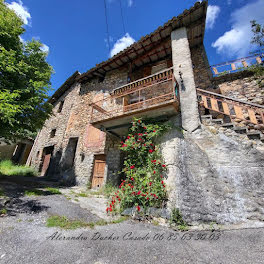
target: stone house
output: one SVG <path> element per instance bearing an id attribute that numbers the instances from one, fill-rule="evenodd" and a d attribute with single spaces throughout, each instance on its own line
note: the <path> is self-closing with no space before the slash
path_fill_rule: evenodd
<path id="1" fill-rule="evenodd" d="M 261 142 L 262 137 L 261 130 L 264 120 L 263 109 L 258 105 L 249 105 L 239 98 L 233 100 L 225 95 L 231 95 L 226 91 L 240 91 L 239 79 L 243 82 L 244 75 L 230 80 L 223 76 L 217 77 L 209 66 L 203 43 L 207 6 L 207 1 L 199 2 L 178 16 L 173 18 L 153 32 L 114 56 L 82 74 L 77 71 L 55 92 L 49 101 L 54 105 L 53 114 L 46 122 L 36 139 L 28 161 L 44 175 L 69 184 L 91 185 L 92 188 L 97 188 L 108 182 L 118 183 L 119 179 L 118 173 L 122 165 L 122 154 L 119 149 L 120 140 L 127 130 L 133 117 L 150 117 L 165 121 L 171 120 L 176 127 L 160 140 L 161 149 L 168 168 L 167 183 L 169 195 L 169 207 L 179 207 L 187 221 L 194 222 L 204 221 L 233 222 L 244 220 L 264 220 L 263 204 L 264 200 L 262 195 L 264 188 L 263 173 L 264 161 Z M 253 147 L 245 140 L 237 140 L 220 129 L 231 129 L 223 127 L 219 128 L 220 118 L 227 118 L 232 122 L 241 121 L 238 125 L 251 125 L 253 137 L 259 137 Z M 263 97 L 256 83 L 250 80 L 250 85 Z M 210 125 L 200 122 L 218 120 Z M 224 96 L 220 95 L 222 88 L 225 87 Z M 242 115 L 246 110 L 249 115 Z M 204 113 L 212 115 L 201 116 Z M 233 89 L 225 88 L 229 86 Z"/>

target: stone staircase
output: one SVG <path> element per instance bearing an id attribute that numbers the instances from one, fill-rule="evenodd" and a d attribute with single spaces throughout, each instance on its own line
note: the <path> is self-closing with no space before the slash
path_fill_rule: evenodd
<path id="1" fill-rule="evenodd" d="M 210 115 L 201 115 L 201 118 L 202 124 L 206 126 L 211 132 L 215 134 L 220 132 L 239 141 L 244 143 L 246 145 L 253 145 L 262 150 L 264 150 L 264 135 L 261 131 L 248 128 L 247 126 L 240 126 L 240 124 L 235 122 L 225 122 L 224 119 L 220 118 L 214 118 L 212 114 L 208 114 Z"/>

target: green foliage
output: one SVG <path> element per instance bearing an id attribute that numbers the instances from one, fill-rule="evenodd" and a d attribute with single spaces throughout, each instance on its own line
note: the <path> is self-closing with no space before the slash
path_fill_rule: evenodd
<path id="1" fill-rule="evenodd" d="M 2 208 L 0 211 L 0 215 L 2 215 L 3 213 L 3 215 L 7 214 L 7 209 L 6 208 Z"/>
<path id="2" fill-rule="evenodd" d="M 61 194 L 61 191 L 58 189 L 56 188 L 49 187 L 45 188 L 45 190 L 52 194 Z"/>
<path id="3" fill-rule="evenodd" d="M 9 160 L 5 160 L 0 162 L 0 175 L 15 176 L 35 176 L 37 175 L 37 171 L 31 167 L 23 165 L 15 165 Z"/>
<path id="4" fill-rule="evenodd" d="M 5 195 L 4 191 L 0 188 L 0 197 L 4 197 Z"/>
<path id="5" fill-rule="evenodd" d="M 254 21 L 250 21 L 251 25 L 252 33 L 253 31 L 254 35 L 251 41 L 251 43 L 259 45 L 260 47 L 264 45 L 264 26 L 257 23 L 256 20 L 252 20 Z"/>
<path id="6" fill-rule="evenodd" d="M 171 127 L 163 123 L 159 123 L 151 121 L 143 121 L 135 118 L 130 129 L 125 141 L 121 143 L 121 148 L 125 153 L 126 155 L 124 163 L 124 169 L 121 171 L 126 175 L 126 180 L 122 181 L 118 191 L 112 197 L 110 204 L 107 208 L 107 212 L 115 212 L 119 209 L 121 212 L 126 208 L 136 206 L 138 211 L 141 211 L 142 206 L 144 210 L 148 207 L 161 207 L 166 199 L 166 193 L 163 173 L 166 169 L 166 165 L 163 162 L 158 146 L 155 146 L 155 140 Z"/>
<path id="7" fill-rule="evenodd" d="M 33 189 L 31 190 L 26 190 L 24 193 L 25 196 L 41 196 L 46 194 L 46 192 L 42 190 L 37 189 Z"/>
<path id="8" fill-rule="evenodd" d="M 170 224 L 172 225 L 176 225 L 178 229 L 182 230 L 186 230 L 187 229 L 187 225 L 183 219 L 181 214 L 178 208 L 174 208 L 172 211 L 170 220 Z"/>
<path id="9" fill-rule="evenodd" d="M 42 127 L 46 118 L 50 115 L 52 107 L 47 101 L 48 97 L 48 92 L 51 88 L 50 83 L 50 78 L 53 71 L 52 67 L 46 62 L 47 53 L 41 50 L 43 44 L 36 40 L 25 42 L 20 39 L 24 31 L 22 20 L 11 10 L 6 6 L 3 0 L 0 0 L 0 91 L 0 135 L 5 138 L 12 139 L 26 137 L 33 137 L 36 131 Z"/>
<path id="10" fill-rule="evenodd" d="M 88 227 L 89 225 L 90 224 L 82 221 L 76 220 L 69 220 L 67 217 L 63 216 L 52 216 L 47 219 L 46 227 L 59 227 L 63 229 L 75 229 L 84 227 Z M 92 228 L 95 225 L 91 225 Z"/>
<path id="11" fill-rule="evenodd" d="M 67 217 L 63 216 L 52 216 L 48 218 L 46 224 L 47 227 L 59 227 L 63 229 L 71 229 L 84 228 L 88 227 L 93 228 L 96 226 L 103 226 L 109 224 L 115 224 L 120 223 L 128 219 L 126 218 L 128 217 L 121 217 L 118 219 L 108 222 L 104 220 L 99 220 L 95 222 L 87 222 L 76 220 L 69 220 Z"/>
<path id="12" fill-rule="evenodd" d="M 89 190 L 89 193 L 92 195 L 103 195 L 109 198 L 112 195 L 118 190 L 118 187 L 113 185 L 114 184 L 108 183 L 106 184 L 97 190 L 96 191 L 94 190 Z"/>

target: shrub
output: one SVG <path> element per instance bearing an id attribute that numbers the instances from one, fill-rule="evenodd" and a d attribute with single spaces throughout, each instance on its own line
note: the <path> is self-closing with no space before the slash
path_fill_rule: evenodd
<path id="1" fill-rule="evenodd" d="M 159 147 L 155 145 L 155 140 L 167 130 L 170 126 L 165 124 L 161 124 L 156 122 L 144 121 L 135 118 L 124 142 L 121 142 L 121 150 L 125 152 L 126 155 L 124 163 L 124 168 L 122 171 L 126 177 L 119 186 L 119 190 L 115 193 L 106 209 L 107 212 L 115 212 L 119 209 L 121 212 L 126 208 L 136 206 L 138 212 L 149 207 L 161 207 L 166 199 L 166 192 L 163 173 L 166 169 L 166 165 L 163 163 Z"/>
<path id="2" fill-rule="evenodd" d="M 22 165 L 15 165 L 9 160 L 5 160 L 0 162 L 0 174 L 10 176 L 36 176 L 37 174 L 36 170 L 33 168 L 28 166 Z"/>

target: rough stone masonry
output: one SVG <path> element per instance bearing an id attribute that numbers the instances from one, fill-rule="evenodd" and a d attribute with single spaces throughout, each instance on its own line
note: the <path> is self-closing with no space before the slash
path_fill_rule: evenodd
<path id="1" fill-rule="evenodd" d="M 252 145 L 245 145 L 240 142 L 221 133 L 213 133 L 201 124 L 198 110 L 196 88 L 212 90 L 247 100 L 255 100 L 253 95 L 260 94 L 256 100 L 262 100 L 263 90 L 245 76 L 238 74 L 233 82 L 223 81 L 212 77 L 203 43 L 207 2 L 197 3 L 189 10 L 167 22 L 166 24 L 120 53 L 83 74 L 76 72 L 56 91 L 51 100 L 54 107 L 53 114 L 47 121 L 39 133 L 32 150 L 29 162 L 34 166 L 44 175 L 66 184 L 90 185 L 93 181 L 96 156 L 101 155 L 105 156 L 105 165 L 103 179 L 103 183 L 111 182 L 116 185 L 120 179 L 118 172 L 122 167 L 122 154 L 119 149 L 120 136 L 105 130 L 104 127 L 96 127 L 91 124 L 92 105 L 98 101 L 98 109 L 104 114 L 103 109 L 107 106 L 104 99 L 112 95 L 115 89 L 130 82 L 150 76 L 156 69 L 163 70 L 173 66 L 175 79 L 174 83 L 178 83 L 180 103 L 180 111 L 175 110 L 174 116 L 169 117 L 175 127 L 160 139 L 161 149 L 165 162 L 168 166 L 167 181 L 169 200 L 168 204 L 169 208 L 179 208 L 185 220 L 191 223 L 209 222 L 226 223 L 235 223 L 249 221 L 264 221 L 264 153 L 257 149 Z M 160 108 L 156 108 L 151 112 L 162 114 Z M 116 101 L 113 96 L 112 105 Z M 113 116 L 111 122 L 116 122 Z M 145 99 L 138 98 L 139 102 Z"/>

